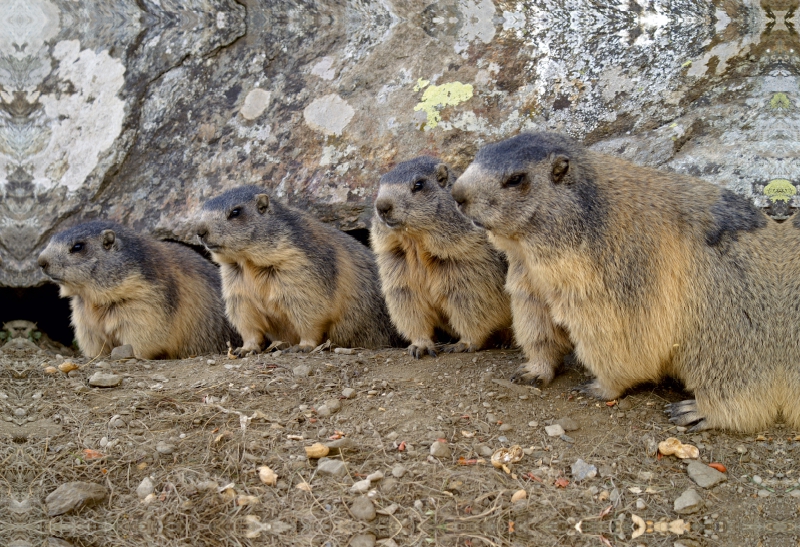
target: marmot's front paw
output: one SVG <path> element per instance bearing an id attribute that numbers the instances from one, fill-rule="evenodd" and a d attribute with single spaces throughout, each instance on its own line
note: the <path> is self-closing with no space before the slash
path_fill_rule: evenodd
<path id="1" fill-rule="evenodd" d="M 411 344 L 408 348 L 408 353 L 416 359 L 420 359 L 427 354 L 433 357 L 437 357 L 437 353 L 435 347 L 432 343 L 430 345 L 424 344 Z"/>
<path id="2" fill-rule="evenodd" d="M 477 351 L 477 347 L 471 343 L 459 341 L 458 343 L 445 345 L 442 349 L 445 353 L 462 353 L 466 352 L 469 353 Z"/>
<path id="3" fill-rule="evenodd" d="M 555 370 L 553 366 L 543 362 L 527 362 L 519 367 L 512 375 L 510 379 L 513 383 L 527 384 L 537 386 L 546 386 L 552 381 L 555 375 Z"/>
<path id="4" fill-rule="evenodd" d="M 710 428 L 707 423 L 706 418 L 698 410 L 696 400 L 692 399 L 675 403 L 667 404 L 665 412 L 670 416 L 670 422 L 680 426 L 686 426 L 695 424 L 688 430 L 692 432 L 702 431 Z"/>

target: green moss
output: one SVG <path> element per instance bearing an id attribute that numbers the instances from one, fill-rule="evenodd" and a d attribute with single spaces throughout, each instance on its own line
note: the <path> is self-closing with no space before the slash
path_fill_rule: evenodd
<path id="1" fill-rule="evenodd" d="M 770 181 L 764 189 L 764 193 L 771 201 L 776 202 L 780 201 L 787 202 L 797 193 L 797 189 L 789 180 L 783 179 L 775 179 Z"/>
<path id="2" fill-rule="evenodd" d="M 415 106 L 414 111 L 424 111 L 427 115 L 427 125 L 432 128 L 437 126 L 441 119 L 439 111 L 446 106 L 454 106 L 469 100 L 473 95 L 473 86 L 469 84 L 463 84 L 459 82 L 453 82 L 438 86 L 434 85 L 427 88 L 423 94 L 421 102 Z M 417 91 L 426 86 L 430 82 L 420 79 L 415 87 Z"/>
<path id="3" fill-rule="evenodd" d="M 770 101 L 770 108 L 775 109 L 791 109 L 791 103 L 789 99 L 786 94 L 782 93 L 775 93 Z"/>

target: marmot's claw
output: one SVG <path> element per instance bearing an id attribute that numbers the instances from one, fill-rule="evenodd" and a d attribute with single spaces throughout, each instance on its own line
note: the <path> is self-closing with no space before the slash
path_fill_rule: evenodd
<path id="1" fill-rule="evenodd" d="M 611 401 L 618 398 L 622 393 L 613 393 L 603 386 L 596 379 L 581 385 L 577 388 L 579 392 L 587 395 L 602 401 Z"/>
<path id="2" fill-rule="evenodd" d="M 240 347 L 235 349 L 230 352 L 239 357 L 245 357 L 251 355 L 257 355 L 259 352 L 259 350 L 244 347 Z"/>
<path id="3" fill-rule="evenodd" d="M 698 410 L 696 400 L 686 400 L 668 405 L 668 413 L 670 416 L 670 422 L 679 426 L 688 426 L 694 424 L 689 430 L 694 432 L 709 429 L 705 417 Z"/>
<path id="4" fill-rule="evenodd" d="M 554 372 L 552 368 L 545 365 L 528 362 L 518 367 L 509 380 L 514 383 L 531 385 L 537 387 L 543 387 L 549 384 L 554 377 Z"/>
<path id="5" fill-rule="evenodd" d="M 442 351 L 446 353 L 471 353 L 477 351 L 474 345 L 470 343 L 458 342 L 459 343 L 443 345 Z"/>
<path id="6" fill-rule="evenodd" d="M 417 359 L 421 359 L 426 353 L 433 357 L 437 357 L 437 353 L 433 346 L 419 346 L 412 344 L 408 348 L 408 352 L 413 358 Z"/>

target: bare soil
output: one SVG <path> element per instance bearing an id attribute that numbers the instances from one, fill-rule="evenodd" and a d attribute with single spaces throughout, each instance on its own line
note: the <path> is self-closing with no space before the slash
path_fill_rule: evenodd
<path id="1" fill-rule="evenodd" d="M 566 367 L 552 385 L 540 390 L 506 381 L 523 359 L 521 352 L 497 350 L 414 360 L 399 349 L 338 354 L 327 350 L 311 355 L 263 354 L 242 359 L 214 355 L 176 361 L 91 361 L 39 348 L 30 340 L 14 339 L 0 350 L 0 542 L 9 545 L 234 545 L 542 545 L 799 545 L 798 433 L 777 426 L 756 436 L 713 432 L 693 434 L 677 430 L 663 414 L 663 404 L 688 398 L 676 385 L 648 386 L 610 404 L 583 397 L 576 388 L 589 378 L 579 366 Z M 653 444 L 672 435 L 699 448 L 702 462 L 721 462 L 727 469 L 727 481 L 706 490 L 688 478 L 685 462 L 653 453 Z M 100 503 L 49 518 L 45 498 L 58 487 L 75 480 L 105 485 L 109 496 Z M 335 445 L 328 457 L 345 462 L 344 476 L 322 475 L 303 449 L 317 442 Z M 506 471 L 492 467 L 488 454 L 515 444 L 526 450 L 522 459 Z M 680 516 L 674 509 L 675 499 L 692 487 L 705 503 L 697 512 Z M 87 380 L 98 371 L 123 376 L 120 387 L 90 388 Z M 597 476 L 577 482 L 570 468 L 579 459 L 598 468 Z M 544 427 L 566 417 L 575 422 L 563 436 L 549 437 Z M 374 519 L 355 511 L 352 504 L 365 495 L 377 511 Z M 279 475 L 276 486 L 264 485 L 257 470 L 266 465 Z M 359 494 L 350 488 L 378 470 L 384 474 Z M 154 483 L 153 495 L 143 501 L 136 490 L 147 476 Z M 45 369 L 69 361 L 79 365 L 70 375 Z M 449 448 L 450 456 L 431 457 L 431 443 L 438 441 Z M 642 534 L 633 540 L 634 516 L 643 520 Z M 512 504 L 512 494 L 523 490 L 527 497 Z M 351 399 L 342 395 L 346 387 L 355 390 Z"/>

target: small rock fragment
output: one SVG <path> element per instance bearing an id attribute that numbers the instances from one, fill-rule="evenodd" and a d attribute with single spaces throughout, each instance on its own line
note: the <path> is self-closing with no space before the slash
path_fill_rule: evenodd
<path id="1" fill-rule="evenodd" d="M 338 454 L 345 450 L 354 448 L 355 444 L 351 438 L 347 437 L 341 438 L 324 444 L 330 449 L 330 454 L 333 455 Z"/>
<path id="2" fill-rule="evenodd" d="M 172 454 L 175 450 L 175 446 L 171 444 L 161 441 L 159 441 L 156 446 L 156 451 L 164 455 L 168 455 Z"/>
<path id="3" fill-rule="evenodd" d="M 370 474 L 366 477 L 366 479 L 372 482 L 379 481 L 383 479 L 384 477 L 384 473 L 380 471 L 377 471 Z"/>
<path id="4" fill-rule="evenodd" d="M 365 480 L 358 481 L 351 486 L 349 490 L 353 494 L 361 494 L 365 493 L 370 489 L 371 485 L 371 481 L 367 479 L 363 479 Z"/>
<path id="5" fill-rule="evenodd" d="M 759 498 L 763 498 L 770 497 L 771 493 L 769 490 L 763 489 L 761 489 L 757 491 L 757 495 Z"/>
<path id="6" fill-rule="evenodd" d="M 305 364 L 302 364 L 297 366 L 292 369 L 294 376 L 301 377 L 307 377 L 311 375 L 311 367 Z"/>
<path id="7" fill-rule="evenodd" d="M 355 351 L 353 348 L 335 348 L 333 353 L 344 355 L 353 355 Z"/>
<path id="8" fill-rule="evenodd" d="M 351 547 L 374 547 L 376 543 L 374 534 L 356 534 L 351 537 L 348 546 Z"/>
<path id="9" fill-rule="evenodd" d="M 353 399 L 356 395 L 356 390 L 352 388 L 346 388 L 342 390 L 342 396 L 348 399 Z"/>
<path id="10" fill-rule="evenodd" d="M 404 465 L 398 463 L 394 465 L 391 472 L 392 476 L 398 479 L 403 477 L 407 471 Z"/>
<path id="11" fill-rule="evenodd" d="M 366 496 L 360 496 L 350 505 L 350 511 L 356 519 L 369 522 L 376 518 L 376 510 L 371 500 Z"/>
<path id="12" fill-rule="evenodd" d="M 643 499 L 639 498 L 638 498 L 636 502 L 636 506 L 637 510 L 644 510 L 648 507 L 646 503 Z"/>
<path id="13" fill-rule="evenodd" d="M 106 487 L 98 484 L 78 481 L 63 484 L 47 496 L 45 502 L 47 506 L 48 514 L 51 517 L 63 514 L 105 500 L 108 493 Z"/>
<path id="14" fill-rule="evenodd" d="M 119 375 L 106 373 L 99 371 L 90 376 L 88 383 L 91 387 L 102 387 L 107 388 L 119 386 L 122 382 L 123 378 Z"/>
<path id="15" fill-rule="evenodd" d="M 111 360 L 123 360 L 132 359 L 135 357 L 133 347 L 129 344 L 116 347 L 110 352 L 109 358 Z"/>
<path id="16" fill-rule="evenodd" d="M 145 477 L 138 486 L 136 490 L 137 497 L 140 499 L 144 499 L 150 494 L 154 492 L 154 485 L 150 477 Z"/>
<path id="17" fill-rule="evenodd" d="M 677 514 L 689 514 L 694 513 L 702 509 L 704 502 L 697 492 L 693 489 L 688 489 L 680 495 L 674 502 L 674 509 Z"/>
<path id="18" fill-rule="evenodd" d="M 337 476 L 343 476 L 347 474 L 346 464 L 340 460 L 335 459 L 321 458 L 317 466 L 317 473 L 322 475 Z"/>
<path id="19" fill-rule="evenodd" d="M 561 425 L 557 424 L 552 424 L 554 425 L 545 426 L 545 430 L 548 436 L 554 437 L 558 437 L 565 434 L 565 431 Z"/>
<path id="20" fill-rule="evenodd" d="M 581 459 L 578 459 L 571 467 L 572 476 L 574 481 L 579 482 L 596 476 L 598 471 L 595 465 L 588 464 Z"/>
<path id="21" fill-rule="evenodd" d="M 450 458 L 452 454 L 449 446 L 445 443 L 438 441 L 432 443 L 430 450 L 430 454 L 435 457 L 440 458 Z"/>
<path id="22" fill-rule="evenodd" d="M 564 417 L 555 421 L 553 425 L 560 425 L 564 431 L 573 431 L 579 429 L 578 423 L 574 420 L 568 417 Z"/>
<path id="23" fill-rule="evenodd" d="M 711 467 L 698 461 L 691 461 L 687 467 L 687 474 L 697 485 L 703 488 L 710 488 L 728 479 L 726 475 Z"/>
<path id="24" fill-rule="evenodd" d="M 481 445 L 476 446 L 476 451 L 480 456 L 485 457 L 491 457 L 493 453 L 492 449 L 486 445 L 481 444 Z"/>

